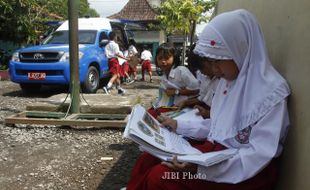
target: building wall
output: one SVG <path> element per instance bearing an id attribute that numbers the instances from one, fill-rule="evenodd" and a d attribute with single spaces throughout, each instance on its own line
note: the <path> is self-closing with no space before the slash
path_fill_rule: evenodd
<path id="1" fill-rule="evenodd" d="M 310 114 L 308 113 L 310 106 L 310 31 L 310 10 L 310 0 L 304 0 L 294 1 L 286 0 L 220 0 L 216 11 L 217 13 L 240 8 L 244 8 L 255 14 L 261 25 L 265 38 L 271 61 L 277 70 L 287 79 L 292 91 L 289 101 L 289 107 L 291 123 L 292 125 L 289 132 L 281 162 L 280 178 L 277 186 L 277 190 L 308 190 L 310 186 L 310 166 L 309 162 L 310 158 Z"/>
<path id="2" fill-rule="evenodd" d="M 160 31 L 135 31 L 133 32 L 135 37 L 136 42 L 140 43 L 145 42 L 159 42 L 160 40 Z"/>
<path id="3" fill-rule="evenodd" d="M 159 7 L 161 2 L 161 0 L 147 0 L 150 5 L 155 8 L 155 7 Z"/>

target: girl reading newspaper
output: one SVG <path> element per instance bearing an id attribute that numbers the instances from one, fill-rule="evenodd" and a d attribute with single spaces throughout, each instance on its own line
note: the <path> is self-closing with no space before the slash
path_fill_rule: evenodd
<path id="1" fill-rule="evenodd" d="M 278 73 L 270 63 L 261 30 L 254 16 L 246 10 L 236 10 L 218 15 L 204 28 L 194 51 L 205 58 L 212 66 L 213 71 L 220 80 L 212 102 L 210 130 L 206 136 L 208 140 L 202 145 L 194 146 L 201 151 L 206 152 L 228 148 L 235 148 L 239 149 L 238 153 L 227 160 L 212 166 L 197 165 L 178 161 L 176 156 L 171 162 L 164 162 L 146 153 L 141 155 L 134 166 L 127 189 L 164 190 L 171 189 L 242 190 L 272 190 L 275 183 L 277 172 L 277 158 L 282 152 L 283 144 L 289 124 L 287 101 L 290 91 L 285 79 Z M 162 123 L 171 126 L 177 133 L 184 123 L 168 120 Z M 196 125 L 189 121 L 185 125 Z"/>

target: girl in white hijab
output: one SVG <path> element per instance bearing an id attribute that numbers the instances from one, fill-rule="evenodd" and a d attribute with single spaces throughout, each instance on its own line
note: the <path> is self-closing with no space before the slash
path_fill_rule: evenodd
<path id="1" fill-rule="evenodd" d="M 286 82 L 270 63 L 261 30 L 254 16 L 246 10 L 236 10 L 218 15 L 205 27 L 198 41 L 194 52 L 205 58 L 205 64 L 211 64 L 213 72 L 220 80 L 212 102 L 209 131 L 205 136 L 208 140 L 204 145 L 194 146 L 203 152 L 218 150 L 220 145 L 226 148 L 238 148 L 238 152 L 235 156 L 221 163 L 208 167 L 178 162 L 176 157 L 172 162 L 155 162 L 155 158 L 145 154 L 141 156 L 135 167 L 132 176 L 138 176 L 128 184 L 137 183 L 141 184 L 136 189 L 194 189 L 241 190 L 265 190 L 272 189 L 276 178 L 276 158 L 281 154 L 284 140 L 289 124 L 287 105 L 287 97 L 291 93 Z M 169 172 L 179 172 L 183 173 L 188 171 L 201 177 L 195 180 L 177 179 L 163 180 L 162 176 Z M 178 128 L 186 129 L 186 126 L 195 126 L 195 121 L 182 122 L 169 119 L 162 124 L 168 125 L 178 132 Z M 152 162 L 146 166 L 141 164 L 146 162 Z M 190 134 L 194 137 L 199 134 Z"/>

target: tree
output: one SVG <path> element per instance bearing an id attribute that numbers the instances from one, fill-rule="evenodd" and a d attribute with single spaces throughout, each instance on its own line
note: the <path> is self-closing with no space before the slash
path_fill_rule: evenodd
<path id="1" fill-rule="evenodd" d="M 0 12 L 2 13 L 0 16 L 0 40 L 11 41 L 20 44 L 29 43 L 33 42 L 38 38 L 39 34 L 44 32 L 48 28 L 44 23 L 51 20 L 66 20 L 68 17 L 68 0 L 0 0 Z M 100 15 L 93 9 L 89 8 L 89 4 L 87 0 L 80 0 L 79 17 L 90 16 L 94 17 L 98 17 Z"/>
<path id="2" fill-rule="evenodd" d="M 196 23 L 199 23 L 203 21 L 207 21 L 209 19 L 206 13 L 214 7 L 217 1 L 218 0 L 166 0 L 161 2 L 161 6 L 157 9 L 158 14 L 157 19 L 160 24 L 160 28 L 164 30 L 168 35 L 176 33 L 180 33 L 184 36 L 183 51 L 183 56 L 184 58 L 185 47 L 187 39 L 188 34 L 191 33 L 190 38 L 192 43 L 193 38 L 195 31 Z"/>

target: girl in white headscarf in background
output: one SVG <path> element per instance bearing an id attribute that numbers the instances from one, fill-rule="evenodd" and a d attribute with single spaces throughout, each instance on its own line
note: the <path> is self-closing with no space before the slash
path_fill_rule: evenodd
<path id="1" fill-rule="evenodd" d="M 209 128 L 209 132 L 204 136 L 208 139 L 204 145 L 193 145 L 202 152 L 208 152 L 228 148 L 238 148 L 238 153 L 230 159 L 209 167 L 187 163 L 178 162 L 176 156 L 172 162 L 162 162 L 146 153 L 141 155 L 134 168 L 127 189 L 204 189 L 209 190 L 213 189 L 220 190 L 267 190 L 272 189 L 275 183 L 277 171 L 276 159 L 282 152 L 283 144 L 289 124 L 289 120 L 287 108 L 287 101 L 290 91 L 285 79 L 274 69 L 269 60 L 262 33 L 254 16 L 246 10 L 237 10 L 218 15 L 207 25 L 200 36 L 194 52 L 205 58 L 204 64 L 211 64 L 213 74 L 221 78 L 212 101 L 210 126 L 203 126 Z M 182 122 L 168 119 L 162 123 L 168 125 L 178 132 L 178 127 L 186 130 L 186 126 L 200 125 L 192 121 Z M 163 177 L 168 172 L 178 172 L 179 179 L 167 179 Z M 183 172 L 191 172 L 201 179 L 187 179 Z M 192 133 L 192 137 L 199 135 Z"/>

